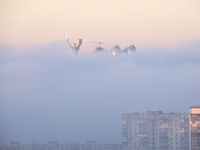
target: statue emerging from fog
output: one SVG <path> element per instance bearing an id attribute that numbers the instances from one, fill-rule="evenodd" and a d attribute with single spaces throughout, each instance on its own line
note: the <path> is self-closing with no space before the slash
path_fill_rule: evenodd
<path id="1" fill-rule="evenodd" d="M 82 39 L 78 39 L 78 46 L 76 46 L 76 43 L 73 43 L 73 47 L 69 42 L 69 39 L 67 39 L 68 44 L 71 50 L 76 51 L 78 51 L 82 43 Z"/>
<path id="2" fill-rule="evenodd" d="M 67 42 L 70 48 L 70 54 L 77 53 L 78 53 L 79 50 L 81 45 L 82 45 L 82 39 L 78 39 L 78 46 L 76 46 L 76 43 L 73 43 L 73 45 L 70 44 L 69 39 L 69 34 L 67 31 Z"/>

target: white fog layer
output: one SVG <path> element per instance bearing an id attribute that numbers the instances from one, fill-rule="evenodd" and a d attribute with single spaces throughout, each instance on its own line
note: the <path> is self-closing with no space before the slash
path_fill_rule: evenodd
<path id="1" fill-rule="evenodd" d="M 163 110 L 164 113 L 172 112 L 181 113 L 188 113 L 190 105 L 196 105 L 200 103 L 200 42 L 187 43 L 179 46 L 175 49 L 161 50 L 153 48 L 142 49 L 137 51 L 134 55 L 125 55 L 119 56 L 116 60 L 110 53 L 110 49 L 107 50 L 106 56 L 80 53 L 75 56 L 70 56 L 69 49 L 65 41 L 61 41 L 48 44 L 31 47 L 19 52 L 4 44 L 0 44 L 0 120 L 1 124 L 0 131 L 0 143 L 8 143 L 12 141 L 28 144 L 35 140 L 38 143 L 46 143 L 51 140 L 56 140 L 60 143 L 83 143 L 87 140 L 94 140 L 99 143 L 121 143 L 122 133 L 122 114 L 136 112 L 145 113 L 149 110 Z"/>

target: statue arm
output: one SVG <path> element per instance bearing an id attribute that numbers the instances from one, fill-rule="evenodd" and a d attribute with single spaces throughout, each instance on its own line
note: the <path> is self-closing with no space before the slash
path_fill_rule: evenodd
<path id="1" fill-rule="evenodd" d="M 67 39 L 67 42 L 70 48 L 74 48 L 70 45 L 69 40 L 69 39 Z"/>

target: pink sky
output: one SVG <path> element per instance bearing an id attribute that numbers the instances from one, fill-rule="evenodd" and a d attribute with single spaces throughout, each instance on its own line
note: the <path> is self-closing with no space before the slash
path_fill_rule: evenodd
<path id="1" fill-rule="evenodd" d="M 102 41 L 106 43 L 104 46 L 111 46 L 117 44 L 123 48 L 132 44 L 134 44 L 138 49 L 147 47 L 168 48 L 172 48 L 185 42 L 192 41 L 196 41 L 200 40 L 200 0 L 168 0 L 164 1 L 156 0 L 77 0 L 51 0 L 47 1 L 35 0 L 31 0 L 27 1 L 23 0 L 0 0 L 0 42 L 16 47 L 20 49 L 32 46 L 38 44 L 49 43 L 49 42 L 65 40 L 66 36 L 66 31 L 70 31 L 70 41 L 75 43 L 79 37 L 83 39 L 82 51 L 86 51 L 92 45 L 85 41 Z"/>

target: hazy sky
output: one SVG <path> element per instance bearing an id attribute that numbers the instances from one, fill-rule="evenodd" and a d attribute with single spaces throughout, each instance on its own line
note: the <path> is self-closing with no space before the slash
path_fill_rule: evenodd
<path id="1" fill-rule="evenodd" d="M 86 43 L 87 40 L 103 41 L 107 44 L 105 46 L 118 44 L 123 47 L 133 44 L 138 48 L 150 47 L 171 48 L 186 42 L 200 40 L 200 0 L 139 0 L 47 0 L 0 0 L 0 42 L 20 48 L 23 48 L 38 44 L 64 40 L 66 36 L 66 31 L 70 32 L 70 42 L 76 42 L 78 38 L 82 38 L 84 43 L 81 52 L 89 51 L 94 45 Z"/>

